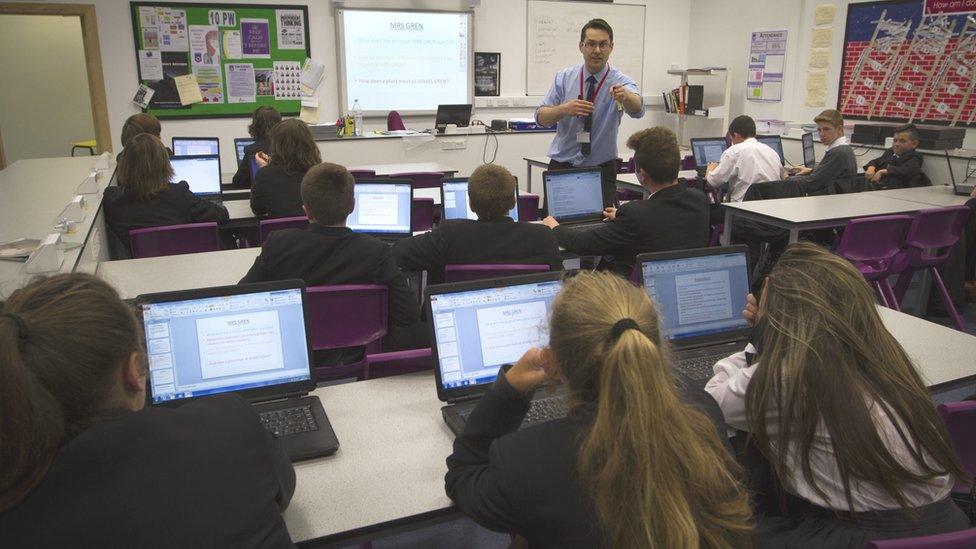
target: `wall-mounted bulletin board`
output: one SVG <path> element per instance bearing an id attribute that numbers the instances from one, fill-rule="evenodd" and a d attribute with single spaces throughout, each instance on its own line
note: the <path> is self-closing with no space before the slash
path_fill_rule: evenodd
<path id="1" fill-rule="evenodd" d="M 307 6 L 293 5 L 257 5 L 185 3 L 130 2 L 140 84 L 148 85 L 154 91 L 146 111 L 162 118 L 230 117 L 249 116 L 258 106 L 271 105 L 286 115 L 298 115 L 301 104 L 301 65 L 310 54 Z M 181 102 L 178 83 L 186 80 L 185 75 L 194 75 L 202 101 L 184 106 Z"/>

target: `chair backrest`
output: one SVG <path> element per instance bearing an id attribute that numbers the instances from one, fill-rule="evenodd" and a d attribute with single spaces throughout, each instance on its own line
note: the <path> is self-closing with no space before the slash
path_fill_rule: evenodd
<path id="1" fill-rule="evenodd" d="M 441 185 L 441 181 L 444 175 L 442 172 L 404 172 L 389 175 L 389 179 L 407 179 L 411 181 L 413 189 L 424 188 L 439 188 Z"/>
<path id="2" fill-rule="evenodd" d="M 432 229 L 434 214 L 434 199 L 429 197 L 413 197 L 411 201 L 411 230 L 415 232 L 420 231 L 426 231 Z"/>
<path id="3" fill-rule="evenodd" d="M 976 546 L 976 527 L 951 533 L 900 539 L 867 542 L 864 549 L 957 549 Z"/>
<path id="4" fill-rule="evenodd" d="M 375 170 L 349 170 L 350 174 L 356 179 L 362 179 L 375 178 L 376 174 Z"/>
<path id="5" fill-rule="evenodd" d="M 681 170 L 694 170 L 697 166 L 695 160 L 694 155 L 687 155 L 682 159 L 680 167 Z"/>
<path id="6" fill-rule="evenodd" d="M 519 194 L 517 203 L 518 205 L 518 214 L 520 222 L 530 222 L 538 220 L 539 214 L 539 208 L 540 196 L 533 194 Z"/>
<path id="7" fill-rule="evenodd" d="M 269 219 L 264 219 L 259 222 L 259 241 L 262 245 L 269 234 L 276 230 L 290 228 L 307 229 L 309 222 L 307 216 L 297 216 L 293 217 L 289 217 Z"/>
<path id="8" fill-rule="evenodd" d="M 540 272 L 548 272 L 551 268 L 546 264 L 450 264 L 445 266 L 444 277 L 445 282 L 457 282 L 495 278 Z"/>
<path id="9" fill-rule="evenodd" d="M 636 173 L 636 164 L 635 157 L 633 156 L 628 160 L 627 167 L 627 173 Z"/>
<path id="10" fill-rule="evenodd" d="M 953 246 L 959 239 L 970 211 L 968 207 L 964 205 L 923 210 L 917 213 L 905 239 L 906 246 L 923 249 L 934 248 L 944 248 Z"/>
<path id="11" fill-rule="evenodd" d="M 133 258 L 155 257 L 220 250 L 219 236 L 216 222 L 206 222 L 189 224 L 164 226 L 130 230 L 129 234 L 130 246 Z"/>
<path id="12" fill-rule="evenodd" d="M 314 351 L 348 347 L 363 346 L 378 340 L 387 333 L 388 311 L 388 290 L 385 285 L 360 285 L 311 286 L 307 288 L 306 293 L 312 344 Z"/>
<path id="13" fill-rule="evenodd" d="M 432 370 L 433 366 L 432 350 L 429 348 L 366 355 L 366 362 L 364 379 L 373 379 L 423 371 Z"/>
<path id="14" fill-rule="evenodd" d="M 406 130 L 404 125 L 401 117 L 398 111 L 393 110 L 388 113 L 387 122 L 387 130 L 391 131 Z"/>
<path id="15" fill-rule="evenodd" d="M 259 165 L 257 163 L 256 158 L 252 157 L 249 164 L 250 170 L 251 180 L 253 184 L 253 182 L 259 169 Z"/>
<path id="16" fill-rule="evenodd" d="M 971 477 L 976 477 L 976 436 L 973 436 L 976 431 L 976 401 L 970 400 L 938 405 L 938 411 L 946 425 L 957 454 L 963 466 Z"/>
<path id="17" fill-rule="evenodd" d="M 761 200 L 783 198 L 792 198 L 805 196 L 803 191 L 797 183 L 789 180 L 778 181 L 754 183 L 749 186 L 742 201 Z"/>
<path id="18" fill-rule="evenodd" d="M 840 256 L 852 261 L 870 261 L 889 260 L 895 257 L 902 249 L 908 229 L 912 223 L 912 218 L 907 215 L 889 215 L 854 219 L 850 220 L 846 226 L 836 252 Z"/>

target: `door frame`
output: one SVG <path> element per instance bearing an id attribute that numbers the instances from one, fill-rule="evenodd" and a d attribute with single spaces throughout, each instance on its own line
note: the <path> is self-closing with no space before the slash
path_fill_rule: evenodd
<path id="1" fill-rule="evenodd" d="M 97 24 L 96 7 L 91 4 L 28 3 L 12 2 L 0 2 L 0 15 L 33 15 L 76 16 L 80 17 L 93 124 L 98 151 L 103 152 L 113 152 L 112 144 Z M 1 140 L 0 143 L 0 169 L 5 168 L 5 163 Z"/>

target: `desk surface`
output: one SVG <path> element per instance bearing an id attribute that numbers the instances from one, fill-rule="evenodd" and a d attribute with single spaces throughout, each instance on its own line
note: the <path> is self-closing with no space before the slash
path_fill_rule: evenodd
<path id="1" fill-rule="evenodd" d="M 969 197 L 955 195 L 952 186 L 941 185 L 933 186 L 875 191 L 871 192 L 872 195 L 880 195 L 891 198 L 910 201 L 937 207 L 942 207 L 960 205 L 964 205 L 969 199 Z"/>
<path id="2" fill-rule="evenodd" d="M 346 168 L 351 171 L 356 170 L 374 170 L 378 176 L 387 176 L 392 174 L 412 172 L 442 172 L 446 174 L 458 173 L 458 169 L 436 162 L 417 162 L 413 163 L 379 164 L 352 166 Z"/>
<path id="3" fill-rule="evenodd" d="M 224 207 L 228 210 L 230 221 L 256 218 L 250 206 L 250 200 L 231 200 L 223 202 Z"/>
<path id="4" fill-rule="evenodd" d="M 955 385 L 976 382 L 976 336 L 971 335 L 884 307 L 878 306 L 881 318 L 889 331 L 903 347 L 919 371 L 926 385 L 932 390 L 948 389 Z"/>
<path id="5" fill-rule="evenodd" d="M 852 195 L 836 195 L 816 196 L 724 203 L 723 206 L 732 209 L 770 217 L 789 223 L 806 223 L 911 212 L 917 211 L 926 207 L 919 203 L 882 196 L 877 191 Z"/>
<path id="6" fill-rule="evenodd" d="M 123 299 L 131 299 L 141 294 L 148 293 L 220 286 L 236 284 L 247 272 L 260 252 L 260 248 L 241 249 L 105 262 L 100 263 L 95 274 L 107 281 L 117 289 Z"/>

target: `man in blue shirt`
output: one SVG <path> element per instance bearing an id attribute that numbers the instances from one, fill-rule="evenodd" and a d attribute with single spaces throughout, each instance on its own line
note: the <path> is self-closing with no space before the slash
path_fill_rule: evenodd
<path id="1" fill-rule="evenodd" d="M 623 110 L 634 119 L 644 116 L 644 106 L 635 81 L 607 64 L 613 48 L 613 30 L 604 19 L 592 19 L 582 27 L 579 47 L 585 63 L 563 69 L 555 76 L 554 83 L 536 111 L 535 118 L 540 125 L 549 127 L 556 123 L 557 132 L 548 152 L 550 170 L 580 167 L 600 166 L 602 170 L 604 206 L 610 206 L 613 201 L 616 183 L 617 134 Z"/>

